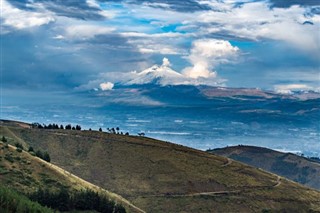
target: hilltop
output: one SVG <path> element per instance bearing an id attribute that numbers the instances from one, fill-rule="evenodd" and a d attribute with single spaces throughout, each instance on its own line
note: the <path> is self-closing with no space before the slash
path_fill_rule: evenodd
<path id="1" fill-rule="evenodd" d="M 138 207 L 148 212 L 213 212 L 243 212 L 282 211 L 297 212 L 320 211 L 320 192 L 303 186 L 278 176 L 223 157 L 175 144 L 144 137 L 120 135 L 94 131 L 54 130 L 35 129 L 30 126 L 22 126 L 18 123 L 12 122 L 2 122 L 0 133 L 13 140 L 17 140 L 50 153 L 52 163 L 96 185 L 114 192 L 125 198 Z"/>
<path id="2" fill-rule="evenodd" d="M 26 203 L 31 203 L 30 206 L 35 206 L 30 200 L 29 202 L 27 197 L 35 194 L 41 190 L 52 193 L 59 194 L 62 190 L 70 194 L 76 194 L 74 193 L 88 191 L 100 194 L 103 197 L 105 197 L 111 201 L 109 205 L 114 205 L 113 202 L 123 206 L 130 212 L 142 212 L 129 202 L 120 196 L 88 182 L 57 166 L 41 159 L 28 152 L 15 147 L 6 143 L 0 142 L 0 185 L 7 188 L 0 188 L 0 196 L 6 196 L 8 195 L 19 201 L 9 205 L 9 209 L 14 210 L 12 209 L 17 208 L 20 201 L 23 205 Z M 2 210 L 7 209 L 9 200 L 7 204 L 0 202 L 0 206 L 5 208 Z M 8 143 L 13 142 L 12 138 L 9 138 Z"/>
<path id="3" fill-rule="evenodd" d="M 290 153 L 285 153 L 261 147 L 249 146 L 244 146 L 234 146 L 210 150 L 207 152 L 214 154 L 224 156 L 247 164 L 256 167 L 263 169 L 287 178 L 294 181 L 319 190 L 320 188 L 320 162 L 315 161 L 307 158 Z"/>

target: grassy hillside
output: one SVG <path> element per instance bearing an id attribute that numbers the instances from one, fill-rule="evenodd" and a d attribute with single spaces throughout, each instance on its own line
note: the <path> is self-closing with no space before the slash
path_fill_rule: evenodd
<path id="1" fill-rule="evenodd" d="M 36 192 L 40 189 L 52 193 L 56 194 L 66 190 L 70 195 L 74 195 L 75 193 L 90 190 L 101 195 L 100 197 L 105 197 L 125 207 L 130 212 L 142 212 L 119 195 L 110 192 L 92 184 L 54 165 L 32 155 L 25 151 L 19 152 L 16 147 L 0 142 L 0 184 L 9 189 L 7 190 L 13 189 L 19 193 L 26 195 L 34 194 Z M 8 138 L 9 143 L 14 141 L 10 138 Z"/>
<path id="2" fill-rule="evenodd" d="M 148 138 L 118 135 L 92 131 L 52 130 L 34 129 L 10 123 L 2 123 L 1 134 L 13 140 L 21 140 L 25 143 L 49 152 L 53 163 L 97 185 L 119 194 L 147 212 L 266 212 L 270 210 L 297 212 L 320 211 L 320 192 L 305 187 L 277 176 L 225 158 L 197 150 Z"/>
<path id="3" fill-rule="evenodd" d="M 42 206 L 36 202 L 31 201 L 30 199 L 20 193 L 18 193 L 13 190 L 3 186 L 0 186 L 0 212 L 4 213 L 19 212 L 36 212 L 47 213 L 51 213 L 55 212 L 53 210 L 46 207 Z"/>
<path id="4" fill-rule="evenodd" d="M 294 154 L 288 153 L 284 153 L 265 148 L 252 146 L 235 146 L 218 149 L 210 150 L 207 152 L 231 158 L 233 159 L 271 172 L 287 178 L 313 188 L 320 190 L 320 163 Z"/>

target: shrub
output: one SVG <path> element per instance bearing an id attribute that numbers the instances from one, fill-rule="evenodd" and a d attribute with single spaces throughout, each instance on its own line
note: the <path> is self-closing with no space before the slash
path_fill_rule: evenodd
<path id="1" fill-rule="evenodd" d="M 24 149 L 23 145 L 20 143 L 15 143 L 15 145 L 16 147 L 21 149 L 22 151 Z"/>
<path id="2" fill-rule="evenodd" d="M 51 192 L 47 190 L 40 189 L 34 193 L 30 195 L 31 200 L 36 201 L 41 204 L 60 211 L 72 211 L 76 210 L 81 211 L 91 210 L 99 212 L 107 213 L 109 212 L 122 213 L 126 212 L 123 206 L 117 205 L 112 201 L 111 201 L 105 196 L 91 190 L 86 190 L 76 191 L 70 192 L 63 188 L 56 192 Z"/>
<path id="3" fill-rule="evenodd" d="M 52 161 L 51 160 L 51 159 L 48 153 L 46 152 L 44 152 L 43 156 L 43 160 L 47 161 L 48 162 Z"/>
<path id="4" fill-rule="evenodd" d="M 5 143 L 7 142 L 7 138 L 6 140 L 5 136 L 2 136 L 2 137 L 1 141 Z"/>
<path id="5" fill-rule="evenodd" d="M 41 151 L 39 150 L 37 150 L 35 154 L 36 156 L 42 159 L 43 159 L 43 155 Z"/>
<path id="6" fill-rule="evenodd" d="M 1 186 L 0 187 L 0 212 L 33 212 L 50 213 L 54 211 L 46 207 L 44 207 L 37 203 L 32 201 L 26 197 L 8 188 Z"/>

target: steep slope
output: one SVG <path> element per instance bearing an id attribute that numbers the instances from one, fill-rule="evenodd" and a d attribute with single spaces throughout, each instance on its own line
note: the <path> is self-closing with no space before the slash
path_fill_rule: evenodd
<path id="1" fill-rule="evenodd" d="M 40 148 L 49 152 L 54 163 L 71 172 L 97 185 L 111 190 L 124 197 L 140 208 L 148 212 L 210 212 L 214 211 L 219 212 L 258 212 L 272 210 L 294 212 L 320 211 L 320 192 L 305 187 L 277 176 L 225 158 L 189 148 L 148 138 L 109 134 L 100 132 L 90 131 L 46 130 L 7 126 L 3 124 L 1 128 L 3 132 L 11 131 L 14 135 L 32 146 Z"/>
<path id="2" fill-rule="evenodd" d="M 320 163 L 311 160 L 291 153 L 284 153 L 265 148 L 252 146 L 233 146 L 224 148 L 210 150 L 207 152 L 214 154 L 223 156 L 228 157 L 255 167 L 261 168 L 305 185 L 320 190 Z"/>
<path id="3" fill-rule="evenodd" d="M 40 189 L 48 190 L 53 192 L 57 192 L 63 189 L 71 192 L 90 189 L 91 190 L 97 192 L 122 205 L 130 212 L 144 212 L 142 211 L 120 196 L 103 189 L 88 182 L 74 175 L 69 172 L 58 167 L 39 158 L 33 156 L 29 153 L 25 151 L 19 152 L 11 145 L 7 145 L 4 143 L 0 142 L 0 182 L 2 186 L 5 186 L 18 192 L 24 194 L 31 194 Z"/>

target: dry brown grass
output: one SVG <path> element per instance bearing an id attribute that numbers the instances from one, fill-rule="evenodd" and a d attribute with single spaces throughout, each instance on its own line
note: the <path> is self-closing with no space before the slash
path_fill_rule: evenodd
<path id="1" fill-rule="evenodd" d="M 13 188 L 23 193 L 28 193 L 33 192 L 39 188 L 44 187 L 49 188 L 52 190 L 57 190 L 62 187 L 74 190 L 81 190 L 90 189 L 106 196 L 117 203 L 122 205 L 130 212 L 136 212 L 141 213 L 145 212 L 131 203 L 129 201 L 118 195 L 95 185 L 55 165 L 33 156 L 29 153 L 25 151 L 17 152 L 15 147 L 9 144 L 7 149 L 4 143 L 0 142 L 0 183 Z"/>
<path id="2" fill-rule="evenodd" d="M 92 131 L 45 130 L 33 129 L 26 129 L 16 126 L 9 126 L 10 130 L 17 137 L 34 147 L 40 148 L 49 152 L 54 164 L 96 185 L 116 193 L 128 200 L 136 206 L 148 212 L 257 212 L 270 209 L 279 211 L 296 212 L 303 212 L 314 210 L 320 211 L 320 193 L 284 179 L 279 185 L 278 177 L 267 172 L 253 168 L 235 161 L 230 162 L 225 158 L 182 146 L 148 138 L 116 135 Z M 234 192 L 232 193 L 213 193 L 215 192 Z"/>

